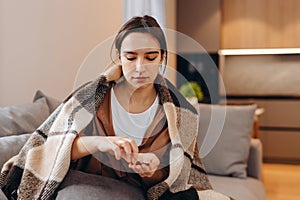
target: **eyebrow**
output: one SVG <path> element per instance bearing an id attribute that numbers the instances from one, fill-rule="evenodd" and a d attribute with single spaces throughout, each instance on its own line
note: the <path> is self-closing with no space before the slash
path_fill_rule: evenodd
<path id="1" fill-rule="evenodd" d="M 159 51 L 148 51 L 150 52 L 146 52 L 145 54 L 159 54 Z M 129 54 L 138 54 L 136 52 L 130 51 L 125 51 L 122 53 Z"/>

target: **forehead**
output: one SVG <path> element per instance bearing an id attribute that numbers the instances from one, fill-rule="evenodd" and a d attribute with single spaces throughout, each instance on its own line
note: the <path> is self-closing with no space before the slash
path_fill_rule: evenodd
<path id="1" fill-rule="evenodd" d="M 157 39 L 150 34 L 146 33 L 129 33 L 124 39 L 121 46 L 121 51 L 133 51 L 143 49 L 160 49 L 160 45 Z"/>

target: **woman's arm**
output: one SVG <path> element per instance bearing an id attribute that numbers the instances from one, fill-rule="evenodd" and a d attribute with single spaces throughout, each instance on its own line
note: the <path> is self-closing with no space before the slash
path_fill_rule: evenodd
<path id="1" fill-rule="evenodd" d="M 130 163 L 134 162 L 135 156 L 138 152 L 138 147 L 135 142 L 134 140 L 129 139 L 125 137 L 111 136 L 77 136 L 74 141 L 71 152 L 71 160 L 74 160 L 79 159 L 90 154 L 92 154 L 99 151 L 102 152 L 107 152 L 113 154 L 117 160 L 121 160 L 121 157 L 125 159 L 126 161 Z"/>

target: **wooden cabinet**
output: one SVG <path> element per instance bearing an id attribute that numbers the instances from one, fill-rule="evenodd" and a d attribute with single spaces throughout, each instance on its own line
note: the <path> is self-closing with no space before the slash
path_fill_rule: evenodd
<path id="1" fill-rule="evenodd" d="M 224 50 L 220 51 L 220 70 L 221 76 L 220 89 L 222 84 L 225 89 L 220 90 L 224 100 L 227 99 L 227 104 L 246 104 L 255 103 L 259 107 L 264 109 L 264 113 L 259 117 L 259 136 L 263 143 L 263 155 L 265 161 L 295 163 L 300 163 L 300 150 L 299 146 L 300 136 L 300 81 L 299 77 L 300 71 L 300 49 L 264 49 L 256 50 L 251 49 L 233 50 Z"/>
<path id="2" fill-rule="evenodd" d="M 272 1 L 264 0 L 223 0 L 221 3 L 222 22 L 221 23 L 221 49 L 240 48 L 287 48 L 300 47 L 300 0 L 270 0 Z"/>
<path id="3" fill-rule="evenodd" d="M 178 31 L 190 37 L 204 47 L 207 52 L 214 53 L 220 49 L 221 17 L 220 0 L 191 0 L 187 1 L 181 0 L 177 2 L 177 31 Z M 177 48 L 179 52 L 182 52 L 182 49 L 190 49 L 186 47 L 185 41 L 181 40 L 177 40 Z M 199 49 L 198 51 L 189 50 L 189 52 L 193 51 L 193 53 L 199 53 Z"/>

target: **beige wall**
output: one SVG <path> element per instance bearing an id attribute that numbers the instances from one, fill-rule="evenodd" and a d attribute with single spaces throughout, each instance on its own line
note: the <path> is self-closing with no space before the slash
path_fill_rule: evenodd
<path id="1" fill-rule="evenodd" d="M 73 84 L 78 70 L 81 64 L 90 51 L 99 43 L 114 34 L 118 30 L 122 23 L 123 12 L 121 0 L 92 0 L 88 1 L 80 0 L 67 0 L 61 1 L 57 0 L 49 1 L 29 0 L 25 1 L 9 0 L 0 0 L 0 106 L 12 105 L 24 103 L 32 101 L 33 96 L 36 90 L 40 89 L 50 96 L 61 99 L 68 95 L 73 88 Z"/>

